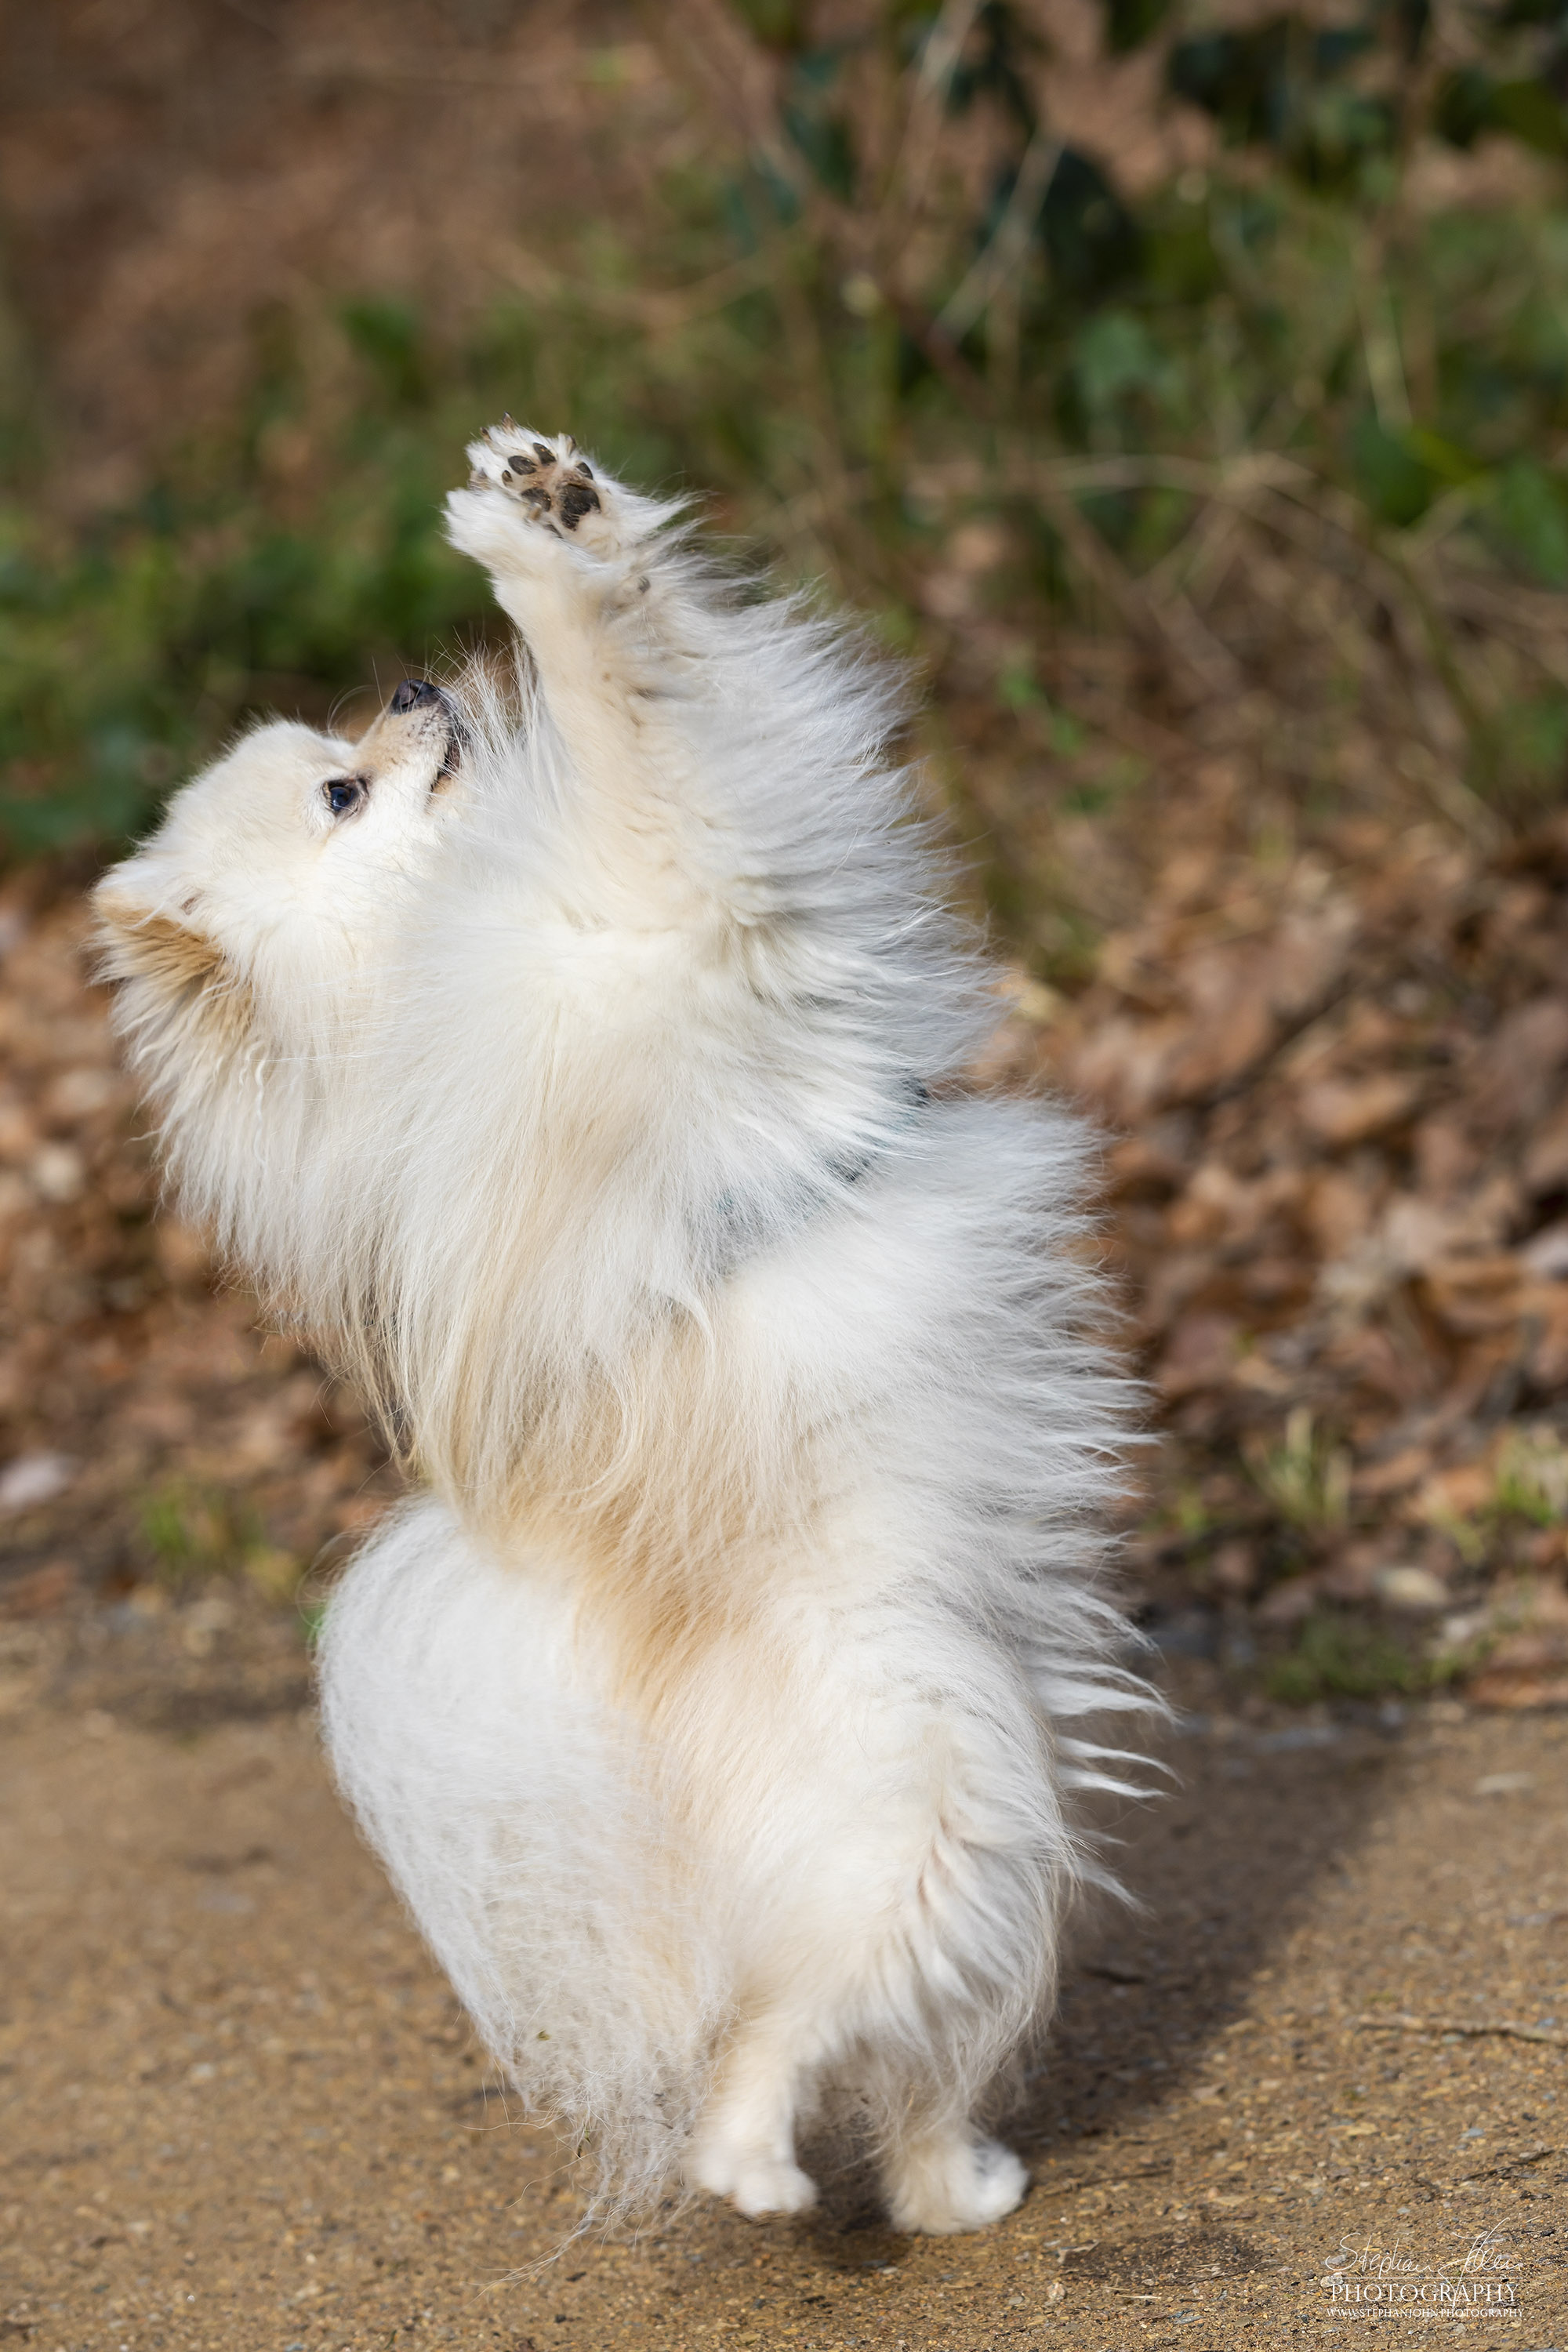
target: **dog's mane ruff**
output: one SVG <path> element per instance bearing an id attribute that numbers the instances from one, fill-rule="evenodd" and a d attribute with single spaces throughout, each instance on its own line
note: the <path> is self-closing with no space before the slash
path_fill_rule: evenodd
<path id="1" fill-rule="evenodd" d="M 331 1228 L 305 1281 L 326 1329 L 355 1331 L 355 1363 L 417 1433 L 422 1462 L 470 1504 L 507 1491 L 520 1445 L 615 1399 L 632 1421 L 696 1331 L 713 1337 L 716 1294 L 729 1270 L 853 1195 L 855 1181 L 897 1150 L 921 1088 L 953 1078 L 995 1017 L 973 949 L 931 886 L 929 843 L 910 811 L 906 779 L 875 759 L 892 714 L 887 682 L 817 625 L 777 607 L 736 607 L 691 603 L 687 634 L 707 633 L 683 694 L 652 709 L 658 792 L 614 775 L 587 778 L 535 697 L 519 726 L 492 687 L 466 699 L 468 821 L 461 839 L 426 886 L 345 1089 L 368 1106 L 364 1137 L 332 1134 L 354 1230 Z"/>

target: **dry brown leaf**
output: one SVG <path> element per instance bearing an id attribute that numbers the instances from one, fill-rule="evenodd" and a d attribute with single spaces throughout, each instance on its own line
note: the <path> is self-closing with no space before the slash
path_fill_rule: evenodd
<path id="1" fill-rule="evenodd" d="M 1423 1092 L 1421 1080 L 1405 1073 L 1384 1072 L 1364 1078 L 1351 1080 L 1327 1079 L 1304 1088 L 1300 1100 L 1300 1116 L 1310 1130 L 1331 1148 L 1342 1149 L 1365 1140 L 1406 1119 Z"/>

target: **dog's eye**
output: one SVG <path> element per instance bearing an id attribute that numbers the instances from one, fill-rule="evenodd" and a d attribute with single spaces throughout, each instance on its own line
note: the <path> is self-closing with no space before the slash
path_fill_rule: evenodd
<path id="1" fill-rule="evenodd" d="M 351 813 L 362 805 L 366 796 L 366 788 L 363 780 L 358 778 L 334 778 L 324 782 L 321 788 L 323 796 L 333 816 L 338 817 Z"/>

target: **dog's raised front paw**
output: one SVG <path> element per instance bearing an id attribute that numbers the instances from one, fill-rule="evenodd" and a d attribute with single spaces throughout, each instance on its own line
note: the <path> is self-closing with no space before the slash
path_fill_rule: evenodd
<path id="1" fill-rule="evenodd" d="M 469 445 L 470 490 L 497 488 L 517 501 L 526 517 L 560 534 L 576 534 L 587 517 L 604 515 L 604 501 L 591 466 L 580 455 L 571 436 L 561 436 L 551 441 L 504 418 L 500 425 L 489 427 L 483 440 Z"/>
<path id="2" fill-rule="evenodd" d="M 1018 2158 L 998 2141 L 953 2133 L 908 2144 L 897 2150 L 886 2168 L 889 2213 L 896 2229 L 924 2233 L 946 2234 L 977 2229 L 999 2220 L 1020 2203 L 1029 2186 L 1029 2174 Z"/>

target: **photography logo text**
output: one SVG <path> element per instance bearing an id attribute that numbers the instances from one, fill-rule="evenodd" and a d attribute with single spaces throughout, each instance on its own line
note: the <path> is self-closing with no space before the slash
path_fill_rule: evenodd
<path id="1" fill-rule="evenodd" d="M 1399 2319 L 1406 2323 L 1429 2318 L 1451 2324 L 1483 2319 L 1491 2325 L 1518 2322 L 1521 2315 L 1521 2263 L 1500 2231 L 1489 2230 L 1472 2234 L 1443 2251 L 1426 2254 L 1403 2231 L 1391 2240 L 1343 2238 L 1325 2257 L 1321 2286 L 1326 2302 L 1338 2315 Z"/>

